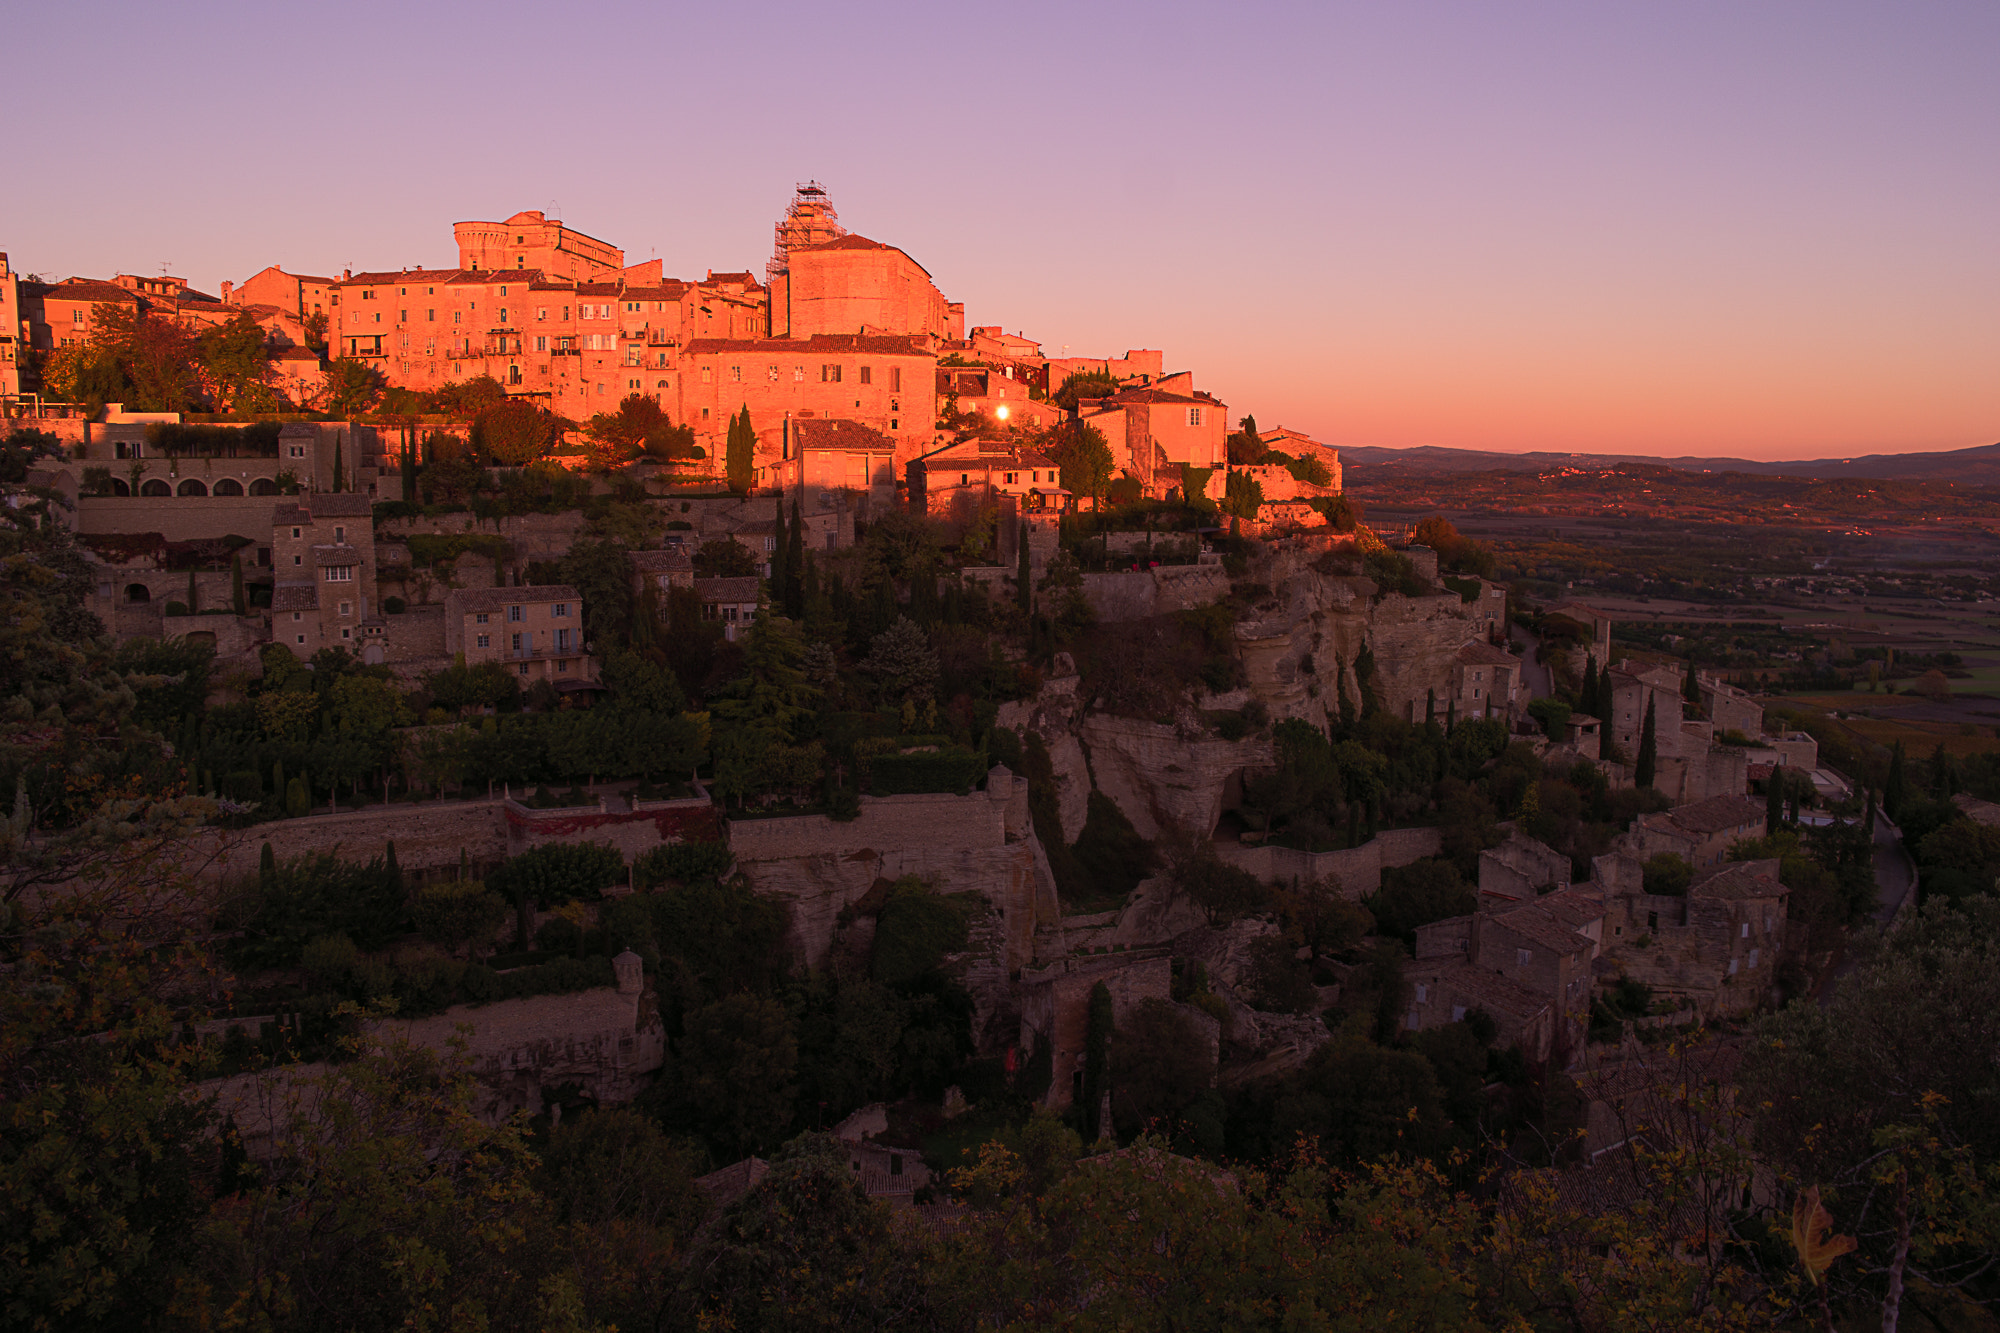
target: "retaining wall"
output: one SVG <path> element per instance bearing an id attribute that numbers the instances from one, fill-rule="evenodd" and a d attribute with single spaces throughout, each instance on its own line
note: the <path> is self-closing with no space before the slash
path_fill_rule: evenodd
<path id="1" fill-rule="evenodd" d="M 1359 847 L 1315 853 L 1268 845 L 1215 844 L 1221 859 L 1248 871 L 1263 881 L 1312 880 L 1332 875 L 1337 878 L 1344 896 L 1355 899 L 1374 893 L 1380 889 L 1382 869 L 1403 866 L 1423 857 L 1437 855 L 1441 849 L 1441 834 L 1435 827 L 1385 830 Z"/>

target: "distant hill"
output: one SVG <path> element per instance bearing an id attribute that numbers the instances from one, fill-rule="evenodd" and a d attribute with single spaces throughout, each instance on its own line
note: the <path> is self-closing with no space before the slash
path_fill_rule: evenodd
<path id="1" fill-rule="evenodd" d="M 1403 449 L 1364 446 L 1340 448 L 1343 463 L 1427 473 L 1540 470 L 1553 467 L 1600 468 L 1623 464 L 1644 464 L 1698 472 L 1731 472 L 1815 478 L 1849 477 L 1917 481 L 1950 481 L 1971 485 L 2000 485 L 2000 443 L 1944 452 L 1869 455 L 1843 459 L 1759 461 L 1743 459 L 1542 452 L 1514 454 L 1427 446 Z"/>

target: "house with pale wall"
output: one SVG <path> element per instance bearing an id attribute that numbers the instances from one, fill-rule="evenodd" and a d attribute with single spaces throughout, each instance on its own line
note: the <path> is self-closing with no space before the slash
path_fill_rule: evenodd
<path id="1" fill-rule="evenodd" d="M 597 681 L 597 663 L 584 647 L 582 602 L 578 590 L 570 585 L 527 585 L 501 588 L 450 590 L 445 600 L 445 645 L 448 656 L 462 655 L 468 667 L 500 662 L 525 686 L 545 679 L 561 690 L 587 689 Z"/>
<path id="2" fill-rule="evenodd" d="M 383 662 L 386 649 L 386 623 L 377 598 L 376 557 L 371 503 L 364 495 L 316 493 L 277 506 L 271 518 L 272 638 L 303 660 L 323 648 L 343 648 L 370 664 Z"/>
<path id="3" fill-rule="evenodd" d="M 1127 388 L 1107 397 L 1087 400 L 1080 405 L 1079 418 L 1100 429 L 1112 451 L 1115 467 L 1139 480 L 1149 495 L 1162 495 L 1182 487 L 1182 466 L 1220 471 L 1226 464 L 1227 408 L 1219 399 L 1193 388 L 1192 373 L 1180 372 L 1144 386 Z M 1216 474 L 1209 479 L 1207 493 L 1212 497 L 1221 495 L 1222 479 Z"/>
<path id="4" fill-rule="evenodd" d="M 1787 939 L 1789 890 L 1783 884 L 1777 859 L 1715 863 L 1696 872 L 1684 895 L 1650 895 L 1643 892 L 1643 852 L 1629 846 L 1593 860 L 1593 883 L 1601 889 L 1606 907 L 1603 951 L 1595 970 L 1607 986 L 1624 976 L 1648 985 L 1660 998 L 1686 1000 L 1707 1016 L 1740 1013 L 1757 1007 L 1772 997 L 1776 970 Z"/>

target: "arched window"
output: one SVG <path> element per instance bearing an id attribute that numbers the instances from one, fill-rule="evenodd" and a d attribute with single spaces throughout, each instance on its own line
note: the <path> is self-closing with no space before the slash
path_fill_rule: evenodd
<path id="1" fill-rule="evenodd" d="M 111 486 L 113 495 L 127 497 L 131 497 L 131 489 L 127 481 L 112 479 Z"/>
<path id="2" fill-rule="evenodd" d="M 152 479 L 144 482 L 141 488 L 141 495 L 148 497 L 166 497 L 171 495 L 172 491 L 168 483 L 160 479 Z"/>
<path id="3" fill-rule="evenodd" d="M 150 591 L 146 584 L 140 583 L 128 584 L 125 590 L 125 600 L 129 603 L 144 603 L 150 601 Z"/>
<path id="4" fill-rule="evenodd" d="M 211 493 L 216 496 L 241 496 L 245 493 L 241 483 L 235 479 L 225 478 L 216 482 Z"/>
<path id="5" fill-rule="evenodd" d="M 249 494 L 253 496 L 268 496 L 278 494 L 277 484 L 271 478 L 257 478 L 252 481 L 249 488 Z"/>
<path id="6" fill-rule="evenodd" d="M 208 496 L 208 490 L 207 485 L 198 479 L 188 478 L 180 482 L 177 493 L 181 496 Z"/>

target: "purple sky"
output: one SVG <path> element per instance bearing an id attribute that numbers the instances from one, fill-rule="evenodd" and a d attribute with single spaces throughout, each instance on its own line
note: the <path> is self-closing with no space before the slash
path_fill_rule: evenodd
<path id="1" fill-rule="evenodd" d="M 275 262 L 302 272 L 454 262 L 450 223 L 540 207 L 679 276 L 761 266 L 794 181 L 819 178 L 853 231 L 903 246 L 979 324 L 1000 324 L 1081 356 L 1154 346 L 1232 407 L 1336 443 L 1795 457 L 1970 446 L 2000 440 L 2000 106 L 1993 87 L 2000 4 L 1798 3 L 1131 5 L 662 4 L 65 4 L 16 8 L 6 19 L 16 149 L 0 202 L 0 243 L 18 269 L 55 277 L 170 268 L 207 291 Z"/>

